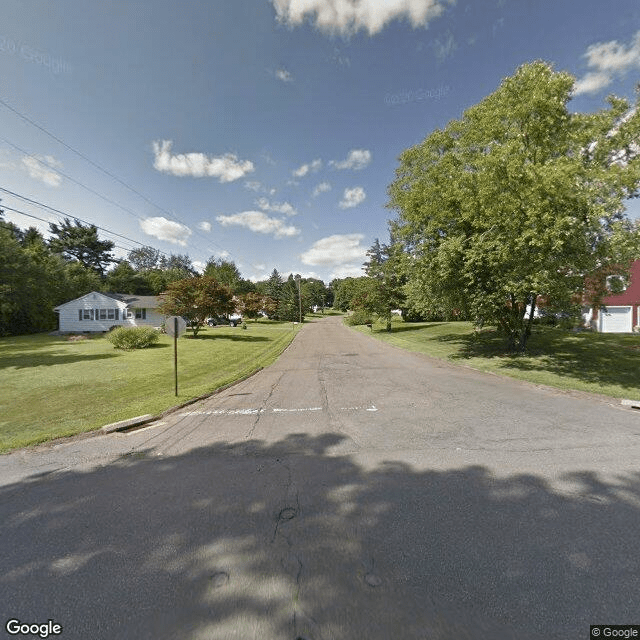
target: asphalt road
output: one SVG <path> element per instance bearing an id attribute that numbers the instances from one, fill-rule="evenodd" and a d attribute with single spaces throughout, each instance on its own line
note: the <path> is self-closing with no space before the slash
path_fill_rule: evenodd
<path id="1" fill-rule="evenodd" d="M 251 639 L 261 640 L 530 639 L 588 639 L 590 624 L 640 624 L 640 412 L 590 397 L 567 394 L 453 366 L 393 348 L 342 326 L 339 317 L 306 324 L 277 363 L 245 381 L 138 431 L 75 439 L 0 457 L 0 597 L 5 621 L 61 624 L 63 639 Z"/>

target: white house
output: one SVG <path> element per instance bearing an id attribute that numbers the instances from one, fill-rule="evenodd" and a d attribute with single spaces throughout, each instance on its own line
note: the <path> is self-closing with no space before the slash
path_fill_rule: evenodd
<path id="1" fill-rule="evenodd" d="M 58 306 L 54 310 L 59 315 L 59 331 L 64 333 L 71 332 L 107 332 L 114 326 L 146 326 L 159 327 L 164 322 L 165 316 L 157 310 L 161 300 L 158 296 L 141 296 L 112 293 L 107 294 L 94 291 L 83 296 Z"/>

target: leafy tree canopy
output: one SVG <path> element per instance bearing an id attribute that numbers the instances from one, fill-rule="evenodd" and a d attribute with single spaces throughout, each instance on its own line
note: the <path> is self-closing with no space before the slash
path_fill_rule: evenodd
<path id="1" fill-rule="evenodd" d="M 195 338 L 209 316 L 227 315 L 233 312 L 235 308 L 232 294 L 227 287 L 221 285 L 214 279 L 208 276 L 197 276 L 172 282 L 168 286 L 163 302 L 160 307 L 161 312 L 167 315 L 175 315 L 185 317 Z"/>
<path id="2" fill-rule="evenodd" d="M 160 266 L 161 252 L 158 250 L 150 246 L 143 246 L 132 250 L 128 253 L 127 260 L 134 270 L 139 271 L 145 271 L 154 269 Z"/>
<path id="3" fill-rule="evenodd" d="M 638 232 L 624 216 L 623 199 L 637 196 L 640 173 L 637 142 L 640 138 L 640 113 L 623 99 L 609 98 L 609 107 L 592 114 L 573 113 L 568 110 L 575 79 L 566 72 L 554 72 L 547 63 L 536 62 L 521 66 L 513 76 L 505 79 L 495 92 L 419 144 L 402 153 L 394 182 L 389 186 L 389 206 L 399 213 L 392 226 L 408 255 L 409 277 L 406 290 L 412 304 L 423 309 L 467 310 L 476 320 L 497 323 L 511 349 L 523 350 L 531 328 L 525 314 L 528 305 L 534 306 L 541 295 L 557 303 L 568 300 L 583 289 L 586 275 L 602 270 L 624 269 L 639 254 Z"/>
<path id="4" fill-rule="evenodd" d="M 115 245 L 112 241 L 98 239 L 98 229 L 93 225 L 84 225 L 77 219 L 72 222 L 66 217 L 62 224 L 49 223 L 50 232 L 54 236 L 48 241 L 51 250 L 62 255 L 66 259 L 79 261 L 84 267 L 92 269 L 102 275 L 108 265 L 116 261 L 111 252 Z"/>
<path id="5" fill-rule="evenodd" d="M 241 275 L 239 270 L 233 261 L 228 261 L 221 258 L 215 258 L 211 257 L 207 263 L 204 271 L 204 275 L 211 277 L 235 293 L 237 285 L 242 281 Z"/>

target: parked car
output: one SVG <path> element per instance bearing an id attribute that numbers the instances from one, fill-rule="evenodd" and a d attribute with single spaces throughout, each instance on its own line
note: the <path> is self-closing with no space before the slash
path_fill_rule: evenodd
<path id="1" fill-rule="evenodd" d="M 242 318 L 240 314 L 233 314 L 227 317 L 223 316 L 213 316 L 206 319 L 206 323 L 211 327 L 219 325 L 229 325 L 235 327 L 242 322 Z"/>

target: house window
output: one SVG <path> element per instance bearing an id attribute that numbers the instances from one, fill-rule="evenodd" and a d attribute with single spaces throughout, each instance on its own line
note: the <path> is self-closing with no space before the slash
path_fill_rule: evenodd
<path id="1" fill-rule="evenodd" d="M 138 319 L 146 319 L 146 309 L 135 309 L 135 318 Z"/>
<path id="2" fill-rule="evenodd" d="M 118 309 L 108 309 L 107 312 L 107 319 L 112 320 L 118 320 L 119 318 Z"/>
<path id="3" fill-rule="evenodd" d="M 93 320 L 94 318 L 94 313 L 93 309 L 80 309 L 79 312 L 79 320 Z"/>
<path id="4" fill-rule="evenodd" d="M 618 294 L 623 292 L 627 289 L 627 284 L 626 280 L 623 276 L 617 275 L 611 275 L 606 277 L 606 284 L 607 288 L 610 292 L 614 294 Z"/>
<path id="5" fill-rule="evenodd" d="M 102 320 L 106 320 L 107 318 L 107 310 L 105 309 L 100 309 L 96 310 L 96 319 Z"/>

